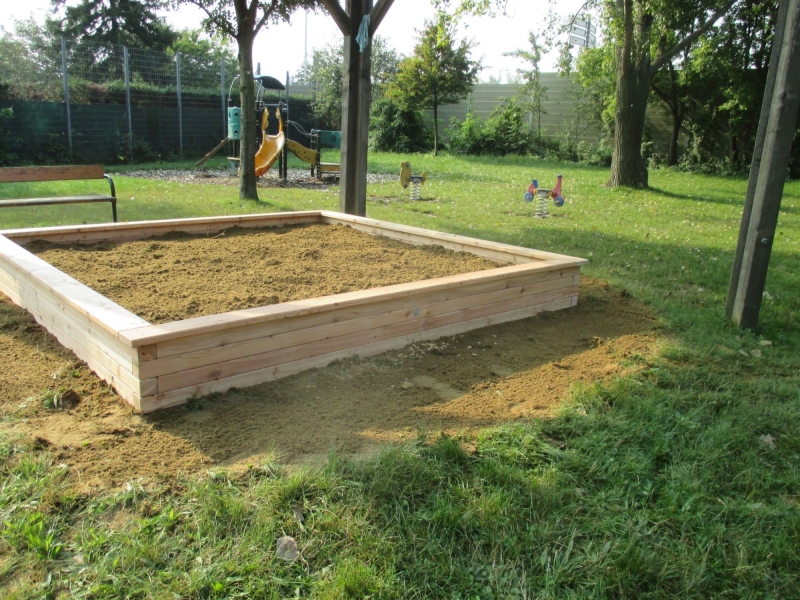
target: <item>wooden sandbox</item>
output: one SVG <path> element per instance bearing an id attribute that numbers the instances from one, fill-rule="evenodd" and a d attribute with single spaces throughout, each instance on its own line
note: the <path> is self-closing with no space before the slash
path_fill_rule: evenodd
<path id="1" fill-rule="evenodd" d="M 69 348 L 137 410 L 145 413 L 187 402 L 189 398 L 265 382 L 356 355 L 367 356 L 423 341 L 577 305 L 580 266 L 587 260 L 327 211 L 313 211 L 10 230 L 0 231 L 0 291 L 27 310 L 65 346 Z M 122 242 L 162 235 L 172 231 L 211 234 L 233 227 L 257 228 L 316 223 L 347 225 L 361 231 L 416 244 L 433 244 L 502 262 L 510 265 L 462 274 L 235 311 L 152 325 L 25 250 L 23 244 L 36 240 L 63 243 Z"/>

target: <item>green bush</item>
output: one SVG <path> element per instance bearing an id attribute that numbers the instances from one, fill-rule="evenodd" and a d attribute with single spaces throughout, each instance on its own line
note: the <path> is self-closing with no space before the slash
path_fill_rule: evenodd
<path id="1" fill-rule="evenodd" d="M 370 126 L 370 149 L 374 151 L 406 153 L 411 152 L 425 152 L 431 150 L 433 146 L 431 130 L 425 120 L 423 113 L 417 110 L 404 110 L 389 99 L 382 99 L 373 104 Z"/>
<path id="2" fill-rule="evenodd" d="M 525 120 L 525 111 L 515 97 L 504 102 L 494 110 L 485 123 L 470 112 L 462 123 L 452 120 L 448 131 L 450 151 L 456 154 L 479 155 L 487 154 L 496 155 L 526 155 L 531 153 L 533 140 Z"/>
<path id="3" fill-rule="evenodd" d="M 496 107 L 486 122 L 483 132 L 485 139 L 485 143 L 491 154 L 498 155 L 525 155 L 530 152 L 532 136 L 525 118 L 525 111 L 515 96 Z"/>

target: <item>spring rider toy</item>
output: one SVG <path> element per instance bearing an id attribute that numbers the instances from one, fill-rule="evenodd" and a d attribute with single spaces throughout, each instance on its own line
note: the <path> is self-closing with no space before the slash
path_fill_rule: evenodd
<path id="1" fill-rule="evenodd" d="M 410 162 L 406 161 L 401 164 L 400 182 L 404 189 L 411 185 L 410 196 L 410 200 L 420 200 L 420 186 L 425 183 L 427 177 L 425 172 L 420 175 L 412 175 Z"/>
<path id="2" fill-rule="evenodd" d="M 556 186 L 551 190 L 538 187 L 538 181 L 533 179 L 524 197 L 526 202 L 531 202 L 536 199 L 534 216 L 538 218 L 545 218 L 548 216 L 547 209 L 547 198 L 552 197 L 556 207 L 561 207 L 564 203 L 564 199 L 562 195 L 562 175 L 558 174 Z"/>

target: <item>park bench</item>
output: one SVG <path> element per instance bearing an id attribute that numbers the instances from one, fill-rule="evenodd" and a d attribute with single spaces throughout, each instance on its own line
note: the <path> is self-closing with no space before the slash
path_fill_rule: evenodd
<path id="1" fill-rule="evenodd" d="M 9 207 L 106 202 L 111 202 L 113 221 L 117 221 L 115 186 L 110 176 L 104 173 L 103 165 L 72 165 L 70 166 L 18 167 L 0 168 L 0 183 L 19 183 L 76 180 L 106 179 L 110 186 L 110 195 L 95 195 L 23 198 L 7 200 L 0 200 L 0 208 Z"/>

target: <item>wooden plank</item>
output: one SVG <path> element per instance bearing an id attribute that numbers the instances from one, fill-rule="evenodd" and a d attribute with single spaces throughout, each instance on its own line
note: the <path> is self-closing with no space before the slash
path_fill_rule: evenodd
<path id="1" fill-rule="evenodd" d="M 126 344 L 113 334 L 95 324 L 83 314 L 75 310 L 67 304 L 59 301 L 36 284 L 35 280 L 31 280 L 10 269 L 0 270 L 0 285 L 15 288 L 18 300 L 14 302 L 26 309 L 31 304 L 37 305 L 40 309 L 66 321 L 65 327 L 80 333 L 81 336 L 92 339 L 94 343 L 130 373 L 138 376 L 138 368 L 137 351 Z"/>
<path id="2" fill-rule="evenodd" d="M 502 280 L 524 273 L 545 272 L 553 270 L 553 266 L 545 263 L 529 263 L 476 272 L 370 289 L 247 309 L 214 315 L 209 315 L 181 321 L 156 325 L 150 325 L 128 330 L 120 330 L 120 337 L 135 347 L 217 331 L 281 319 L 371 303 L 376 301 L 417 295 L 423 292 L 431 292 L 444 289 L 465 287 L 476 283 Z"/>
<path id="3" fill-rule="evenodd" d="M 109 196 L 91 195 L 85 196 L 44 197 L 7 200 L 0 201 L 0 208 L 5 207 L 66 204 L 90 203 L 101 202 L 116 202 L 116 198 Z"/>
<path id="4" fill-rule="evenodd" d="M 265 331 L 263 335 L 239 342 L 198 349 L 187 340 L 186 347 L 193 349 L 182 354 L 167 356 L 150 361 L 140 367 L 140 377 L 155 377 L 262 353 L 266 350 L 272 351 L 352 333 L 414 320 L 430 318 L 437 315 L 478 306 L 516 299 L 521 296 L 573 287 L 573 276 L 538 283 L 430 303 L 420 303 L 414 306 L 407 306 L 394 310 L 381 310 L 382 304 L 377 305 L 372 315 L 320 325 L 309 325 L 308 319 L 289 320 L 277 323 L 282 326 L 278 332 Z"/>
<path id="5" fill-rule="evenodd" d="M 86 340 L 86 344 L 90 344 L 107 357 L 109 361 L 118 367 L 120 371 L 119 376 L 125 380 L 128 385 L 135 386 L 139 376 L 139 367 L 136 361 L 125 353 L 118 340 L 112 340 L 106 332 L 88 326 L 85 322 L 81 323 L 78 315 L 70 311 L 65 311 L 63 306 L 59 306 L 49 301 L 45 295 L 38 295 L 27 288 L 22 294 L 22 305 L 29 310 L 35 309 L 44 315 L 60 329 L 77 340 Z M 109 367 L 112 371 L 116 368 Z"/>
<path id="6" fill-rule="evenodd" d="M 348 36 L 351 28 L 350 17 L 342 8 L 337 0 L 320 0 L 320 3 L 326 8 L 344 36 Z"/>
<path id="7" fill-rule="evenodd" d="M 58 339 L 60 343 L 71 350 L 94 369 L 94 365 L 102 366 L 102 371 L 94 371 L 113 386 L 122 385 L 126 388 L 119 394 L 129 399 L 125 394 L 138 396 L 152 394 L 157 388 L 157 380 L 153 378 L 142 381 L 133 371 L 132 367 L 136 367 L 131 358 L 116 351 L 122 346 L 118 339 L 114 341 L 106 331 L 91 328 L 88 322 L 79 323 L 81 315 L 71 311 L 65 306 L 55 306 L 48 295 L 39 295 L 36 289 L 28 282 L 18 282 L 10 278 L 7 273 L 0 272 L 0 289 L 17 304 L 23 307 L 34 316 L 35 320 Z"/>
<path id="8" fill-rule="evenodd" d="M 394 0 L 378 0 L 377 4 L 373 8 L 370 13 L 370 18 L 369 35 L 373 36 L 382 21 L 386 15 Z"/>
<path id="9" fill-rule="evenodd" d="M 136 408 L 139 404 L 140 395 L 128 385 L 93 354 L 87 351 L 87 347 L 84 340 L 75 340 L 67 333 L 58 328 L 53 322 L 49 320 L 48 315 L 43 314 L 34 306 L 27 308 L 36 321 L 48 330 L 62 345 L 75 353 L 77 357 L 85 362 L 99 377 L 107 382 L 119 395 Z"/>
<path id="10" fill-rule="evenodd" d="M 467 286 L 437 290 L 418 294 L 410 297 L 404 296 L 386 299 L 379 299 L 375 302 L 361 305 L 347 306 L 302 316 L 290 317 L 214 331 L 194 336 L 189 329 L 185 337 L 159 342 L 157 353 L 159 359 L 210 348 L 225 346 L 305 328 L 323 326 L 333 323 L 343 322 L 404 308 L 413 309 L 423 305 L 449 301 L 465 296 L 508 289 L 567 277 L 579 271 L 575 268 L 530 273 L 504 279 L 478 282 Z"/>
<path id="11" fill-rule="evenodd" d="M 322 221 L 331 224 L 342 224 L 349 225 L 356 229 L 377 235 L 383 235 L 406 241 L 425 244 L 435 244 L 458 251 L 463 251 L 485 257 L 514 263 L 529 262 L 535 260 L 542 260 L 558 262 L 565 262 L 579 266 L 588 264 L 588 260 L 554 253 L 531 249 L 420 228 L 327 211 L 321 211 Z"/>
<path id="12" fill-rule="evenodd" d="M 104 179 L 104 169 L 102 165 L 69 165 L 64 166 L 22 167 L 10 167 L 0 168 L 0 183 L 56 181 L 61 180 L 100 179 Z"/>
<path id="13" fill-rule="evenodd" d="M 71 340 L 73 345 L 68 346 L 80 359 L 87 360 L 91 357 L 135 392 L 140 386 L 140 379 L 134 371 L 139 369 L 131 357 L 119 352 L 120 342 L 101 330 L 93 329 L 85 322 L 81 323 L 79 314 L 62 305 L 55 303 L 49 295 L 43 294 L 28 282 L 19 282 L 17 290 L 18 303 L 31 313 L 42 326 L 52 333 L 56 330 Z M 0 281 L 4 287 L 14 287 L 5 274 L 0 274 Z M 152 381 L 150 386 L 154 386 L 156 382 Z"/>
<path id="14" fill-rule="evenodd" d="M 224 392 L 234 387 L 243 387 L 255 385 L 295 374 L 313 368 L 322 368 L 335 361 L 355 356 L 367 357 L 423 341 L 464 333 L 470 330 L 533 316 L 543 311 L 558 310 L 569 307 L 573 298 L 569 297 L 545 304 L 497 314 L 451 325 L 381 341 L 355 348 L 350 348 L 311 358 L 274 366 L 223 379 L 216 380 L 193 386 L 141 398 L 141 411 L 145 413 L 182 404 L 190 397 L 198 397 L 217 392 Z"/>
<path id="15" fill-rule="evenodd" d="M 0 235 L 0 263 L 4 262 L 29 275 L 35 279 L 60 301 L 65 302 L 85 315 L 92 321 L 117 337 L 119 329 L 127 329 L 149 325 L 147 321 L 119 306 L 93 290 L 57 269 L 13 242 Z"/>
<path id="16" fill-rule="evenodd" d="M 322 222 L 319 211 L 304 211 L 306 212 L 273 213 L 162 220 L 70 226 L 61 226 L 7 230 L 0 231 L 0 235 L 21 244 L 36 240 L 42 240 L 56 243 L 110 241 L 120 242 L 162 235 L 174 231 L 179 231 L 188 233 L 213 234 L 228 228 L 238 226 L 248 228 L 275 227 Z"/>
<path id="17" fill-rule="evenodd" d="M 428 318 L 417 319 L 323 339 L 309 343 L 294 345 L 280 350 L 270 351 L 158 377 L 158 386 L 161 393 L 217 379 L 221 379 L 261 369 L 272 365 L 304 359 L 348 348 L 356 348 L 375 342 L 450 325 L 510 310 L 516 310 L 561 299 L 565 297 L 570 298 L 577 292 L 571 287 L 544 293 L 522 296 L 515 299 L 444 313 Z"/>

